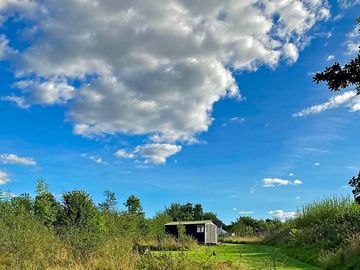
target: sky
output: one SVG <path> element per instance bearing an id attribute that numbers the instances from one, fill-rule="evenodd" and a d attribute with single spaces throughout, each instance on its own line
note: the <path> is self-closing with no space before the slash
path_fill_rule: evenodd
<path id="1" fill-rule="evenodd" d="M 290 218 L 305 204 L 332 195 L 351 195 L 348 180 L 360 170 L 359 139 L 360 99 L 351 87 L 341 92 L 330 92 L 324 84 L 316 84 L 311 80 L 314 74 L 335 62 L 345 63 L 356 55 L 360 39 L 355 20 L 360 10 L 360 1 L 280 0 L 192 0 L 154 1 L 102 0 L 66 0 L 60 1 L 0 0 L 0 168 L 0 192 L 11 194 L 34 193 L 37 180 L 43 177 L 59 200 L 62 193 L 74 189 L 87 190 L 96 202 L 102 202 L 105 189 L 116 193 L 120 208 L 130 194 L 140 197 L 146 215 L 150 217 L 173 202 L 201 203 L 205 211 L 213 211 L 227 224 L 243 214 L 259 218 Z"/>

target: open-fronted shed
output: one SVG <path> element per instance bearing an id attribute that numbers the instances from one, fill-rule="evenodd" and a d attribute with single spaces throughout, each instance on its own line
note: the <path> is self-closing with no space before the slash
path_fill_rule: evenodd
<path id="1" fill-rule="evenodd" d="M 216 223 L 211 220 L 201 220 L 199 221 L 180 221 L 172 222 L 165 224 L 165 229 L 166 233 L 170 234 L 176 237 L 180 236 L 179 235 L 178 230 L 178 226 L 184 226 L 186 234 L 193 237 L 195 239 L 200 243 L 207 244 L 217 244 L 217 227 Z"/>

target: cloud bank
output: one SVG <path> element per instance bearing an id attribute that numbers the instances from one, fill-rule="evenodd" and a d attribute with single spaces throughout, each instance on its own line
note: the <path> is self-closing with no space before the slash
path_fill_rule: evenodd
<path id="1" fill-rule="evenodd" d="M 67 118 L 73 125 L 75 134 L 92 137 L 110 134 L 147 135 L 150 142 L 173 145 L 164 152 L 170 153 L 178 152 L 176 143 L 194 143 L 199 133 L 207 131 L 213 120 L 211 116 L 214 103 L 225 97 L 242 99 L 232 71 L 245 70 L 253 71 L 263 65 L 274 68 L 281 62 L 292 63 L 298 59 L 300 51 L 308 41 L 306 34 L 316 23 L 329 17 L 329 9 L 326 1 L 314 0 L 298 0 L 280 1 L 276 0 L 254 1 L 216 0 L 202 1 L 198 0 L 148 1 L 108 0 L 104 1 L 88 0 L 39 1 L 23 0 L 0 1 L 0 21 L 5 22 L 10 16 L 31 23 L 31 29 L 23 29 L 23 36 L 29 37 L 30 46 L 23 50 L 8 47 L 7 37 L 2 37 L 0 50 L 13 64 L 18 80 L 14 85 L 14 93 L 1 99 L 12 102 L 22 108 L 30 108 L 33 104 L 67 106 Z M 149 146 L 144 145 L 136 150 L 150 162 L 161 163 L 168 154 L 149 157 Z"/>

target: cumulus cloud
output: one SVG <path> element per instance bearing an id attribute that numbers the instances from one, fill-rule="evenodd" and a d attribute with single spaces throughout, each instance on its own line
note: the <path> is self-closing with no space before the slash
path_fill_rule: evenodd
<path id="1" fill-rule="evenodd" d="M 16 83 L 13 85 L 17 88 L 20 89 L 23 94 L 28 94 L 27 99 L 28 104 L 40 104 L 49 105 L 65 103 L 72 98 L 75 92 L 75 88 L 67 83 L 63 79 L 57 80 L 52 80 L 43 81 L 39 80 L 23 80 Z"/>
<path id="2" fill-rule="evenodd" d="M 316 162 L 312 165 L 316 166 L 320 166 L 320 163 L 318 162 Z"/>
<path id="3" fill-rule="evenodd" d="M 14 164 L 27 165 L 36 166 L 36 162 L 33 158 L 29 157 L 20 157 L 14 154 L 0 154 L 0 163 L 7 164 Z"/>
<path id="4" fill-rule="evenodd" d="M 8 183 L 10 180 L 9 176 L 5 171 L 1 170 L 0 171 L 0 185 L 2 185 Z"/>
<path id="5" fill-rule="evenodd" d="M 31 105 L 26 102 L 24 97 L 20 96 L 4 96 L 0 98 L 3 101 L 7 101 L 13 103 L 15 103 L 16 106 L 23 109 L 27 109 L 30 108 Z"/>
<path id="6" fill-rule="evenodd" d="M 278 178 L 264 178 L 263 181 L 263 186 L 266 187 L 287 186 L 285 185 L 300 185 L 304 183 L 300 180 L 296 180 L 292 181 Z"/>
<path id="7" fill-rule="evenodd" d="M 350 111 L 356 111 L 360 110 L 360 100 L 356 93 L 356 91 L 349 91 L 342 94 L 332 97 L 326 102 L 306 108 L 297 113 L 293 114 L 293 117 L 301 117 L 313 114 L 317 114 L 322 112 L 328 110 L 344 105 L 350 108 Z"/>
<path id="8" fill-rule="evenodd" d="M 125 0 L 87 1 L 72 0 L 54 1 L 1 0 L 0 12 L 5 19 L 14 9 L 20 20 L 24 18 L 32 23 L 36 32 L 30 44 L 25 50 L 17 53 L 14 69 L 19 80 L 15 85 L 18 93 L 4 98 L 23 108 L 35 104 L 67 104 L 67 120 L 73 123 L 75 134 L 91 137 L 116 133 L 147 135 L 151 141 L 160 144 L 182 142 L 196 142 L 196 134 L 207 131 L 213 120 L 211 116 L 214 103 L 223 98 L 241 98 L 238 87 L 232 74 L 234 70 L 254 70 L 263 65 L 275 68 L 280 61 L 292 63 L 298 59 L 300 51 L 308 41 L 306 34 L 317 21 L 326 19 L 329 13 L 327 1 L 293 0 L 289 1 L 267 0 L 260 4 L 254 0 L 237 1 L 233 0 L 220 0 L 129 1 Z"/>
<path id="9" fill-rule="evenodd" d="M 143 159 L 145 164 L 162 164 L 166 163 L 166 159 L 171 156 L 181 151 L 182 147 L 179 145 L 166 144 L 156 143 L 151 143 L 149 144 L 139 145 L 135 147 L 132 151 L 128 151 L 123 149 L 119 149 L 115 154 L 117 157 L 129 159 L 139 158 Z"/>
<path id="10" fill-rule="evenodd" d="M 331 61 L 335 59 L 335 56 L 333 55 L 328 55 L 326 59 L 327 61 Z"/>
<path id="11" fill-rule="evenodd" d="M 273 217 L 279 219 L 283 221 L 287 221 L 286 220 L 295 218 L 298 214 L 298 213 L 294 211 L 286 212 L 283 210 L 273 210 L 268 212 Z"/>
<path id="12" fill-rule="evenodd" d="M 123 149 L 119 149 L 119 150 L 115 152 L 115 154 L 117 157 L 131 159 L 135 158 L 135 157 L 134 153 L 129 152 Z"/>
<path id="13" fill-rule="evenodd" d="M 165 163 L 167 158 L 181 151 L 182 146 L 167 144 L 162 144 L 154 143 L 152 144 L 147 144 L 140 146 L 136 147 L 134 152 L 145 160 L 145 163 L 159 164 L 163 164 Z"/>

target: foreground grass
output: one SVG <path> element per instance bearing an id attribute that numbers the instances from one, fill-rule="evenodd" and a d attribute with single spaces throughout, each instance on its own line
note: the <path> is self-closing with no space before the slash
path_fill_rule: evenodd
<path id="1" fill-rule="evenodd" d="M 225 245 L 207 247 L 203 246 L 193 251 L 189 251 L 189 255 L 195 257 L 197 260 L 204 261 L 230 262 L 234 264 L 238 263 L 246 266 L 250 269 L 273 269 L 274 265 L 276 265 L 276 269 L 283 270 L 318 270 L 319 268 L 303 263 L 295 259 L 282 254 L 278 249 L 274 247 L 256 244 L 223 244 Z"/>

